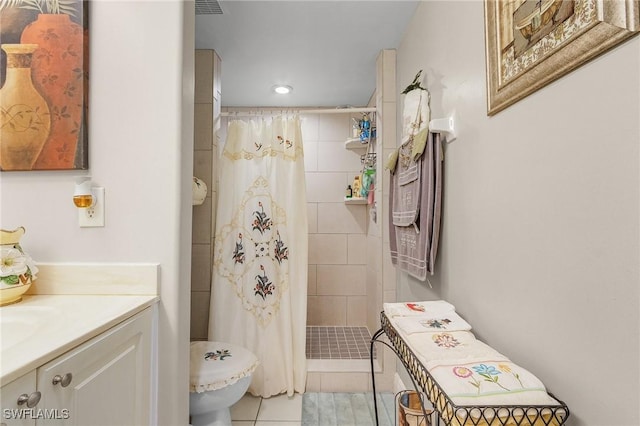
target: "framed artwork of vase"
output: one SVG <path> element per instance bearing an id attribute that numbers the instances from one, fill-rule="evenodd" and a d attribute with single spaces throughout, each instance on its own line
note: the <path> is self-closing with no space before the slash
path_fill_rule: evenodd
<path id="1" fill-rule="evenodd" d="M 485 0 L 485 28 L 487 83 L 487 114 L 492 115 L 504 109 L 615 46 L 624 40 L 638 33 L 640 26 L 640 0 L 619 1 L 605 0 Z"/>
<path id="2" fill-rule="evenodd" d="M 0 171 L 60 170 L 88 170 L 88 90 L 89 38 L 88 1 L 76 0 L 0 0 Z"/>

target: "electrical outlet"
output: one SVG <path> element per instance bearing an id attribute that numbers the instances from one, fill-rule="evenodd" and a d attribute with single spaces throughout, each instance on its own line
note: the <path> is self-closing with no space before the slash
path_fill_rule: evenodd
<path id="1" fill-rule="evenodd" d="M 93 194 L 96 198 L 96 201 L 93 207 L 78 209 L 79 213 L 79 227 L 105 227 L 105 221 L 104 215 L 105 211 L 105 189 L 102 187 L 92 187 Z"/>

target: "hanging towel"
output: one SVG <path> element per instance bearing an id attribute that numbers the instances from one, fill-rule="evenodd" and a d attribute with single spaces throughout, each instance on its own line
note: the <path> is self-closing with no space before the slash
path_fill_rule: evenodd
<path id="1" fill-rule="evenodd" d="M 429 133 L 424 150 L 419 158 L 414 161 L 409 151 L 403 153 L 401 146 L 395 170 L 390 177 L 390 246 L 392 263 L 420 280 L 425 280 L 428 273 L 433 275 L 438 245 L 442 194 L 442 149 L 439 133 Z"/>
<path id="2" fill-rule="evenodd" d="M 427 138 L 429 131 L 430 109 L 429 105 L 430 95 L 426 89 L 422 88 L 415 82 L 404 91 L 402 123 L 402 131 L 401 148 L 394 150 L 389 156 L 384 167 L 394 173 L 396 168 L 398 157 L 401 151 L 407 151 L 404 157 L 408 156 L 415 161 L 422 155 L 426 145 Z M 420 72 L 415 77 L 419 78 Z"/>

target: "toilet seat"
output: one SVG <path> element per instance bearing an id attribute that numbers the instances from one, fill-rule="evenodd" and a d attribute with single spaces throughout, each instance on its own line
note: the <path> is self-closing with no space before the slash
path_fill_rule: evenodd
<path id="1" fill-rule="evenodd" d="M 240 379 L 249 375 L 257 368 L 258 361 L 255 355 L 245 348 L 222 342 L 198 341 L 191 342 L 190 353 L 190 392 L 201 392 L 217 390 L 233 384 Z"/>

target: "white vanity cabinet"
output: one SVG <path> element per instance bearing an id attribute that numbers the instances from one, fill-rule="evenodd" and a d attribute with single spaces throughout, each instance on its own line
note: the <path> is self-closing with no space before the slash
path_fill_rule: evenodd
<path id="1" fill-rule="evenodd" d="M 155 369 L 152 347 L 154 343 L 154 305 L 143 310 L 41 366 L 3 386 L 0 391 L 2 407 L 0 426 L 90 426 L 147 425 L 151 424 L 152 396 L 152 379 Z"/>
<path id="2" fill-rule="evenodd" d="M 39 402 L 40 395 L 36 388 L 36 372 L 32 371 L 3 386 L 0 390 L 0 405 L 2 409 L 0 424 L 2 426 L 31 426 L 35 424 L 35 420 L 24 411 L 25 409 L 29 410 L 32 408 L 36 409 Z"/>
<path id="3" fill-rule="evenodd" d="M 36 425 L 67 425 L 82 426 L 103 425 L 107 426 L 126 425 L 146 425 L 150 424 L 152 361 L 151 350 L 152 308 L 148 308 L 138 314 L 37 369 L 37 385 L 43 397 L 37 407 L 49 409 L 51 414 L 57 415 L 57 419 L 37 419 Z"/>

